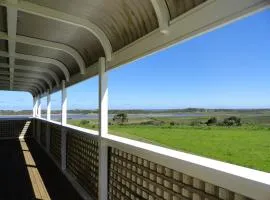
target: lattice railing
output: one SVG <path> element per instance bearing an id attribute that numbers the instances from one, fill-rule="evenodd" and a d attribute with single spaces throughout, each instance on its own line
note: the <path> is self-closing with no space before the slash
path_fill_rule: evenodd
<path id="1" fill-rule="evenodd" d="M 233 192 L 209 183 L 203 181 L 166 167 L 120 150 L 115 148 L 110 148 L 109 153 L 109 200 L 123 199 L 142 200 L 150 200 L 160 199 L 169 200 L 191 200 L 199 200 L 203 199 L 214 200 L 222 199 L 227 200 L 236 200 L 240 199 L 245 200 L 250 199 Z"/>
<path id="2" fill-rule="evenodd" d="M 47 123 L 44 121 L 42 121 L 40 127 L 41 125 L 40 132 L 40 141 L 44 148 L 45 146 L 46 148 L 47 138 Z"/>
<path id="3" fill-rule="evenodd" d="M 32 120 L 30 119 L 6 119 L 4 120 L 0 120 L 0 138 L 13 138 L 24 137 L 28 137 L 32 136 Z"/>
<path id="4" fill-rule="evenodd" d="M 46 123 L 42 122 L 40 140 L 41 144 L 49 138 L 49 153 L 58 164 L 67 176 L 73 180 L 80 187 L 79 192 L 84 191 L 83 197 L 86 194 L 94 200 L 99 199 L 98 194 L 103 182 L 105 188 L 108 182 L 108 200 L 115 200 L 186 200 L 237 200 L 260 199 L 267 199 L 270 187 L 266 184 L 262 182 L 258 183 L 257 179 L 252 180 L 243 178 L 230 171 L 232 169 L 239 171 L 244 170 L 261 177 L 263 172 L 252 172 L 248 169 L 235 166 L 219 162 L 219 167 L 212 169 L 209 163 L 218 164 L 215 161 L 196 156 L 191 159 L 192 155 L 185 154 L 167 149 L 114 136 L 108 136 L 105 138 L 101 138 L 93 132 L 83 129 L 70 126 L 62 126 L 57 123 L 47 122 L 51 130 L 46 132 Z M 104 172 L 109 176 L 102 179 L 100 175 L 101 170 L 105 169 L 108 163 L 108 169 Z M 232 168 L 225 172 L 220 166 Z M 100 158 L 98 154 L 106 156 Z M 185 159 L 186 155 L 190 159 Z M 169 151 L 168 154 L 163 151 Z"/>
<path id="5" fill-rule="evenodd" d="M 60 166 L 61 164 L 61 126 L 51 124 L 50 127 L 50 152 L 54 158 L 58 163 Z"/>
<path id="6" fill-rule="evenodd" d="M 75 177 L 78 182 L 89 194 L 93 200 L 98 199 L 98 141 L 94 138 L 73 130 L 68 130 L 67 137 L 67 170 Z"/>

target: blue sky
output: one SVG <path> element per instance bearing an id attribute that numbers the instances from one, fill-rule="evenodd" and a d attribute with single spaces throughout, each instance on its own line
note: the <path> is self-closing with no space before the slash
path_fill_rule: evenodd
<path id="1" fill-rule="evenodd" d="M 109 72 L 109 107 L 112 109 L 124 109 L 179 108 L 194 107 L 217 108 L 263 108 L 270 107 L 270 15 L 270 11 L 268 10 L 249 17 L 181 44 L 176 45 L 172 47 L 123 66 Z M 86 109 L 87 108 L 96 109 L 98 105 L 97 101 L 98 95 L 98 91 L 97 86 L 98 80 L 96 77 L 78 84 L 68 89 L 68 94 L 69 98 L 68 105 L 69 109 L 80 108 Z M 32 105 L 32 99 L 30 95 L 19 92 L 0 92 L 0 109 L 31 109 Z M 52 94 L 52 105 L 53 109 L 60 109 L 60 93 Z M 44 108 L 46 104 L 46 100 L 42 99 L 42 107 Z"/>

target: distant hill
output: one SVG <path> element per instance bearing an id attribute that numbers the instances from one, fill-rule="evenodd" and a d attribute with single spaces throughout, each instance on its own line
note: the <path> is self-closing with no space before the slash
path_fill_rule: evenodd
<path id="1" fill-rule="evenodd" d="M 142 114 L 161 113 L 209 113 L 220 112 L 237 113 L 241 114 L 242 113 L 259 113 L 270 112 L 270 109 L 216 109 L 196 108 L 186 108 L 184 109 L 131 109 L 125 110 L 117 109 L 109 110 L 110 115 L 111 114 L 115 114 L 121 112 L 123 112 L 131 114 Z M 0 115 L 30 115 L 32 114 L 32 110 L 21 110 L 17 111 L 11 110 L 0 110 Z M 98 110 L 88 109 L 75 109 L 73 110 L 68 110 L 69 115 L 70 114 L 81 114 L 98 113 Z M 62 110 L 52 110 L 52 114 L 60 114 Z M 43 110 L 42 113 L 44 114 L 47 112 Z"/>

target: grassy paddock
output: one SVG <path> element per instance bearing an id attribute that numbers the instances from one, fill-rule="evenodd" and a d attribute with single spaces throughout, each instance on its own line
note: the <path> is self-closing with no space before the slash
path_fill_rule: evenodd
<path id="1" fill-rule="evenodd" d="M 200 126 L 190 126 L 190 122 L 196 120 L 206 120 L 208 117 L 200 117 L 195 119 L 191 117 L 183 118 L 161 118 L 147 119 L 151 121 L 159 120 L 165 122 L 163 125 L 143 125 L 139 123 L 147 121 L 146 119 L 132 119 L 129 123 L 122 125 L 114 124 L 109 127 L 110 133 L 113 134 L 158 145 L 211 158 L 263 171 L 270 172 L 270 132 L 269 127 L 270 118 L 266 116 L 259 117 L 249 116 L 244 116 L 244 125 L 240 127 Z M 70 120 L 69 123 L 86 128 L 93 129 L 98 129 L 96 121 L 91 121 L 86 124 L 81 124 L 79 120 Z M 170 121 L 173 121 L 178 125 L 170 126 Z M 221 115 L 219 118 L 223 118 Z"/>

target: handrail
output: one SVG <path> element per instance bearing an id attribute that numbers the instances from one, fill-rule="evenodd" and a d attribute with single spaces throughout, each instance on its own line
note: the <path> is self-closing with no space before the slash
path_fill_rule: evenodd
<path id="1" fill-rule="evenodd" d="M 158 164 L 180 172 L 206 182 L 210 183 L 253 199 L 262 200 L 270 199 L 270 173 L 268 173 L 239 166 L 207 158 L 186 153 L 162 147 L 112 135 L 108 135 L 101 138 L 109 147 L 115 148 L 128 153 Z M 98 132 L 96 131 L 78 127 L 71 125 L 66 125 L 62 126 L 60 122 L 49 121 L 45 119 L 37 118 L 39 119 L 57 125 L 80 132 L 87 136 L 91 137 L 91 139 L 98 139 Z"/>
<path id="2" fill-rule="evenodd" d="M 23 116 L 17 115 L 11 115 L 3 116 L 5 115 L 0 115 L 0 121 L 9 120 L 28 120 L 33 118 L 29 116 L 29 117 L 22 115 Z"/>

